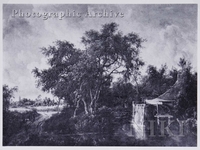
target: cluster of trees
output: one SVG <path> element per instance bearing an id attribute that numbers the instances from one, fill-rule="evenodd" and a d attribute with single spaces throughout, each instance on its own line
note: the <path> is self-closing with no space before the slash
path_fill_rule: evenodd
<path id="1" fill-rule="evenodd" d="M 84 49 L 78 49 L 72 44 L 66 41 L 56 41 L 54 46 L 50 46 L 46 48 L 42 48 L 42 53 L 48 58 L 49 69 L 40 70 L 36 68 L 32 71 L 37 79 L 37 86 L 42 87 L 42 90 L 49 92 L 56 96 L 60 99 L 64 99 L 69 106 L 74 108 L 74 117 L 77 116 L 78 110 L 83 110 L 87 114 L 95 114 L 98 108 L 105 106 L 111 107 L 119 105 L 124 105 L 124 107 L 131 106 L 131 102 L 134 101 L 138 104 L 147 98 L 155 98 L 162 94 L 172 86 L 176 82 L 178 73 L 187 71 L 188 80 L 186 84 L 189 88 L 187 93 L 192 95 L 181 96 L 192 101 L 196 101 L 196 93 L 195 93 L 197 73 L 191 73 L 191 64 L 183 58 L 181 58 L 179 63 L 180 69 L 173 68 L 169 71 L 166 65 L 162 65 L 160 69 L 156 68 L 155 66 L 149 65 L 147 69 L 147 75 L 141 76 L 140 68 L 144 65 L 144 63 L 139 56 L 142 44 L 145 40 L 141 38 L 135 33 L 131 33 L 124 35 L 118 30 L 118 26 L 116 23 L 104 24 L 100 31 L 91 30 L 86 32 L 82 38 L 82 42 L 85 46 Z M 119 81 L 115 82 L 113 81 L 116 76 L 120 77 Z"/>
<path id="2" fill-rule="evenodd" d="M 65 101 L 68 107 L 63 110 L 61 114 L 57 114 L 45 122 L 44 127 L 47 132 L 74 134 L 82 132 L 105 132 L 109 133 L 109 137 L 100 138 L 111 142 L 115 141 L 114 144 L 120 143 L 121 141 L 116 142 L 118 138 L 114 133 L 125 124 L 130 124 L 132 109 L 132 102 L 141 103 L 146 99 L 152 99 L 157 97 L 172 87 L 176 83 L 178 74 L 183 74 L 184 82 L 183 86 L 178 90 L 185 89 L 179 95 L 175 95 L 177 100 L 173 110 L 177 117 L 196 118 L 197 106 L 197 73 L 192 73 L 190 63 L 183 58 L 180 59 L 179 65 L 180 69 L 172 68 L 170 71 L 165 64 L 158 68 L 151 65 L 147 66 L 146 75 L 141 75 L 140 69 L 145 64 L 139 56 L 142 45 L 142 43 L 146 41 L 133 32 L 126 35 L 119 31 L 117 23 L 110 23 L 102 26 L 100 31 L 91 30 L 86 32 L 82 38 L 82 42 L 84 45 L 84 49 L 77 49 L 72 43 L 65 41 L 56 41 L 54 45 L 41 49 L 47 60 L 50 67 L 42 70 L 36 68 L 32 71 L 37 80 L 37 86 L 46 92 L 50 92 L 59 99 Z M 93 140 L 96 144 L 98 140 L 101 145 L 107 141 L 102 142 L 97 136 L 97 139 Z M 72 136 L 68 141 L 73 141 L 71 144 L 77 143 Z M 11 96 L 15 89 L 7 90 Z M 116 81 L 116 76 L 119 77 Z M 7 99 L 5 95 L 5 101 Z"/>
<path id="3" fill-rule="evenodd" d="M 139 56 L 142 44 L 145 40 L 134 33 L 130 33 L 124 36 L 118 29 L 116 23 L 104 24 L 100 31 L 91 30 L 86 32 L 82 38 L 82 42 L 85 46 L 84 49 L 76 49 L 74 45 L 66 41 L 56 41 L 54 46 L 50 46 L 46 48 L 42 48 L 42 52 L 46 57 L 50 66 L 48 69 L 40 70 L 36 68 L 32 71 L 37 79 L 37 86 L 42 88 L 43 91 L 51 92 L 54 95 L 64 100 L 70 107 L 63 111 L 61 115 L 53 117 L 45 124 L 47 131 L 76 134 L 82 132 L 97 132 L 101 134 L 102 128 L 108 128 L 112 133 L 106 130 L 105 131 L 114 137 L 110 138 L 104 137 L 108 141 L 112 140 L 117 141 L 113 134 L 126 125 L 130 125 L 130 121 L 132 116 L 132 102 L 139 103 L 143 103 L 145 99 L 152 99 L 157 97 L 164 93 L 174 85 L 180 75 L 184 82 L 175 90 L 180 92 L 172 93 L 176 101 L 175 105 L 171 110 L 177 118 L 192 118 L 196 119 L 197 105 L 197 73 L 192 72 L 190 63 L 182 57 L 178 63 L 179 68 L 168 69 L 167 65 L 163 65 L 159 68 L 152 65 L 147 66 L 146 75 L 141 75 L 140 70 L 144 63 Z M 116 80 L 115 76 L 120 77 Z M 61 119 L 65 117 L 67 119 Z M 59 131 L 56 129 L 62 129 Z"/>
<path id="4" fill-rule="evenodd" d="M 85 46 L 85 49 L 81 50 L 74 47 L 74 45 L 66 41 L 56 41 L 55 45 L 47 48 L 42 48 L 42 52 L 48 59 L 48 63 L 51 67 L 49 69 L 41 70 L 37 68 L 33 69 L 34 74 L 38 80 L 38 86 L 41 86 L 43 91 L 47 91 L 58 97 L 65 100 L 71 107 L 75 107 L 74 112 L 74 116 L 77 116 L 77 111 L 82 105 L 86 114 L 94 114 L 98 107 L 98 104 L 101 93 L 104 90 L 111 87 L 113 80 L 114 74 L 118 74 L 122 75 L 125 82 L 132 80 L 138 84 L 138 78 L 140 74 L 139 68 L 144 65 L 144 62 L 139 58 L 139 54 L 142 42 L 145 40 L 141 38 L 136 34 L 132 33 L 124 35 L 119 31 L 117 27 L 118 25 L 114 23 L 109 24 L 105 24 L 100 31 L 91 30 L 86 32 L 82 38 L 82 42 Z M 137 91 L 138 95 L 140 93 Z"/>
<path id="5" fill-rule="evenodd" d="M 34 100 L 26 98 L 23 98 L 18 101 L 11 103 L 12 108 L 13 107 L 17 107 L 32 106 L 51 106 L 58 105 L 58 102 L 53 99 L 51 99 L 46 97 L 43 99 L 39 98 L 38 100 L 38 98 Z"/>

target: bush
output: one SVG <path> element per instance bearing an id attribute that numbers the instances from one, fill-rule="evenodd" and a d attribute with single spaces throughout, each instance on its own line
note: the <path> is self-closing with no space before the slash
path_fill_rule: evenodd
<path id="1" fill-rule="evenodd" d="M 22 113 L 20 113 L 16 111 L 12 112 L 8 111 L 3 111 L 3 144 L 4 146 L 10 144 L 8 143 L 12 140 L 12 136 L 14 136 L 19 133 L 23 131 L 24 130 L 26 126 L 26 122 L 29 121 L 33 122 L 38 115 L 39 115 L 36 110 L 31 110 L 33 111 L 29 111 Z"/>
<path id="2" fill-rule="evenodd" d="M 111 108 L 103 107 L 96 112 L 96 114 L 92 115 L 85 115 L 85 114 L 78 116 L 75 118 L 76 122 L 76 128 L 77 132 L 82 133 L 86 133 L 91 132 L 97 134 L 105 133 L 108 134 L 113 134 L 115 126 L 114 119 L 114 117 L 113 112 Z"/>
<path id="3" fill-rule="evenodd" d="M 56 114 L 49 119 L 45 121 L 44 128 L 45 131 L 52 132 L 60 134 L 71 134 L 86 133 L 91 132 L 98 133 L 102 133 L 104 132 L 109 133 L 113 132 L 114 127 L 113 129 L 114 124 L 113 120 L 114 117 L 111 110 L 112 109 L 106 108 L 99 109 L 95 115 L 86 115 L 83 113 L 80 114 L 76 117 L 74 118 L 70 116 L 73 116 L 74 109 L 72 108 L 65 108 L 62 112 L 61 114 Z"/>
<path id="4" fill-rule="evenodd" d="M 70 117 L 73 116 L 74 109 L 72 108 L 65 108 L 62 112 L 61 114 L 57 114 L 51 117 L 50 119 L 46 120 L 43 126 L 44 130 L 45 131 L 54 135 L 66 136 L 69 142 L 74 140 L 74 143 L 72 142 L 74 145 L 98 145 L 98 143 L 102 143 L 102 139 L 109 139 L 114 135 L 115 127 L 116 129 L 116 124 L 114 121 L 114 116 L 111 108 L 103 107 L 97 111 L 95 115 L 87 115 L 83 113 L 81 113 L 76 117 Z"/>
<path id="5" fill-rule="evenodd" d="M 3 115 L 3 144 L 4 146 L 8 144 L 9 142 L 10 137 L 15 134 L 18 133 L 23 125 L 22 121 L 21 117 L 22 118 L 20 113 L 16 112 L 8 112 L 10 111 L 6 112 L 4 110 Z"/>
<path id="6" fill-rule="evenodd" d="M 49 132 L 53 132 L 57 134 L 73 134 L 75 130 L 75 128 L 74 123 L 72 118 L 71 120 L 71 116 L 73 116 L 73 109 L 71 108 L 64 108 L 62 112 L 60 114 L 56 114 L 51 117 L 50 119 L 46 120 L 43 126 L 44 130 L 44 131 Z"/>

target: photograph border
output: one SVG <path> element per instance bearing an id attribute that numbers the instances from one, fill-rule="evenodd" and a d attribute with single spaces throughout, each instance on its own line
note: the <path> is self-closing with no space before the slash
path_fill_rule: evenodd
<path id="1" fill-rule="evenodd" d="M 198 32 L 197 37 L 197 43 L 198 41 L 197 48 L 197 61 L 198 85 L 200 85 L 200 80 L 199 82 L 200 77 L 199 72 L 199 54 L 200 56 L 199 48 L 200 44 L 199 43 L 199 15 L 200 17 L 199 8 L 199 4 L 198 0 L 170 0 L 166 1 L 152 0 L 146 1 L 148 0 L 132 0 L 134 1 L 128 0 L 116 0 L 118 1 L 110 0 L 83 0 L 85 1 L 77 0 L 35 0 L 37 1 L 31 0 L 4 0 L 0 2 L 1 7 L 0 8 L 1 13 L 0 14 L 1 23 L 0 25 L 1 31 L 0 29 L 1 34 L 1 38 L 0 43 L 1 47 L 0 60 L 1 75 L 0 80 L 1 85 L 3 85 L 3 33 L 3 4 L 197 4 L 198 6 L 198 17 L 197 21 L 198 25 L 197 32 Z M 113 148 L 122 149 L 120 148 L 127 149 L 137 148 L 148 149 L 166 149 L 164 148 L 177 149 L 199 149 L 199 145 L 200 141 L 199 137 L 200 133 L 199 126 L 200 128 L 199 121 L 200 117 L 200 113 L 198 109 L 200 108 L 199 97 L 199 87 L 197 86 L 198 91 L 197 95 L 198 99 L 197 98 L 198 104 L 197 109 L 198 113 L 197 118 L 198 126 L 197 130 L 198 134 L 197 139 L 197 147 L 164 147 L 152 146 L 148 147 L 144 146 L 116 146 L 118 147 L 112 146 L 94 146 L 90 147 L 86 146 L 74 146 L 76 147 L 68 146 L 65 147 L 61 146 L 62 147 L 56 146 L 14 146 L 16 147 L 10 146 L 2 146 L 3 144 L 3 128 L 3 117 L 2 113 L 3 107 L 2 101 L 3 103 L 3 97 L 0 103 L 1 109 L 0 116 L 1 120 L 0 122 L 1 126 L 0 131 L 1 135 L 0 136 L 0 149 L 4 150 L 5 149 L 35 149 L 56 149 L 62 149 L 66 148 L 75 149 L 82 149 L 82 148 L 86 149 L 90 148 L 101 149 L 105 148 L 108 149 Z M 2 88 L 1 88 L 0 92 L 1 96 L 3 95 Z"/>

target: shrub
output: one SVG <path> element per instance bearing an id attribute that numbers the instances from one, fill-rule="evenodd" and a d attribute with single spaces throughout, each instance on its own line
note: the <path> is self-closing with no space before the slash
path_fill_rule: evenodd
<path id="1" fill-rule="evenodd" d="M 22 113 L 20 113 L 16 111 L 12 112 L 8 111 L 3 111 L 3 144 L 4 146 L 9 144 L 13 137 L 11 136 L 14 136 L 19 133 L 23 131 L 24 130 L 26 125 L 26 121 L 28 120 L 33 122 L 38 115 L 39 115 L 36 110 L 31 110 L 33 111 L 29 111 Z"/>

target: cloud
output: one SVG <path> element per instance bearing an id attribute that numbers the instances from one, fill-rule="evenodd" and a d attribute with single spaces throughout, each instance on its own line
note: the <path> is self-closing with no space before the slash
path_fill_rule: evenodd
<path id="1" fill-rule="evenodd" d="M 146 44 L 146 48 L 145 53 L 142 54 L 142 58 L 147 62 L 151 64 L 156 66 L 160 66 L 163 64 L 167 64 L 169 68 L 173 67 L 177 67 L 180 58 L 184 57 L 192 63 L 194 68 L 196 68 L 197 63 L 196 54 L 196 48 L 195 43 L 191 42 L 188 40 L 187 33 L 183 33 L 179 27 L 173 24 L 168 24 L 165 28 L 161 29 L 157 34 L 154 34 L 153 38 Z M 151 58 L 156 58 L 154 59 Z"/>
<path id="2" fill-rule="evenodd" d="M 49 93 L 42 92 L 40 88 L 36 88 L 36 80 L 32 72 L 32 70 L 36 67 L 38 67 L 40 69 L 46 69 L 48 68 L 47 61 L 45 58 L 41 58 L 39 62 L 32 62 L 26 65 L 26 68 L 24 68 L 25 72 L 23 74 L 17 75 L 14 73 L 18 71 L 17 70 L 11 71 L 13 70 L 8 70 L 8 72 L 4 71 L 5 72 L 8 74 L 9 73 L 11 73 L 11 75 L 9 78 L 9 79 L 13 79 L 13 77 L 15 77 L 15 81 L 12 80 L 8 81 L 6 82 L 8 82 L 10 86 L 15 87 L 13 86 L 18 86 L 18 91 L 15 95 L 15 99 L 16 101 L 19 97 L 24 98 L 24 97 L 26 98 L 35 99 L 38 95 L 42 95 L 42 98 L 47 97 L 48 97 L 52 98 L 53 96 Z M 10 83 L 14 83 L 15 84 L 10 84 Z"/>
<path id="3" fill-rule="evenodd" d="M 5 27 L 4 25 L 3 39 L 6 35 L 11 34 L 13 34 L 13 32 L 19 32 L 18 34 L 19 36 L 23 36 L 29 34 L 31 34 L 31 25 L 30 27 L 29 22 L 24 19 L 17 18 L 15 19 L 11 18 L 13 19 L 10 19 L 7 23 Z"/>
<path id="4" fill-rule="evenodd" d="M 34 67 L 43 68 L 47 68 L 46 60 L 40 51 L 40 47 L 47 47 L 57 40 L 66 40 L 74 44 L 78 48 L 82 48 L 81 39 L 85 31 L 92 29 L 99 31 L 103 24 L 111 22 L 115 22 L 119 25 L 119 29 L 125 34 L 132 32 L 138 33 L 140 37 L 147 39 L 147 42 L 143 43 L 144 48 L 141 51 L 141 58 L 148 64 L 159 66 L 166 63 L 169 67 L 174 66 L 178 63 L 179 57 L 183 56 L 189 60 L 190 60 L 195 69 L 197 65 L 197 5 L 83 5 L 40 5 L 36 4 L 32 5 L 3 5 L 3 33 L 4 37 L 3 42 L 3 79 L 4 83 L 13 86 L 19 85 L 20 90 L 17 94 L 26 97 L 33 97 L 38 95 L 42 92 L 35 87 L 35 78 L 31 72 Z M 12 18 L 11 15 L 13 9 L 19 10 L 20 9 L 26 12 L 56 12 L 69 10 L 78 12 L 97 11 L 101 11 L 102 9 L 111 10 L 124 13 L 124 18 L 92 18 L 65 18 L 61 20 L 50 18 L 48 20 L 44 20 L 41 18 Z"/>
<path id="5" fill-rule="evenodd" d="M 3 7 L 3 38 L 5 38 L 5 36 L 9 34 L 13 35 L 13 34 L 21 36 L 23 36 L 27 34 L 31 34 L 31 26 L 27 20 L 23 18 L 15 18 L 11 16 L 11 15 L 14 10 L 18 10 L 17 11 L 21 9 L 22 10 L 29 10 L 29 12 L 32 8 L 32 5 L 18 5 L 8 4 L 4 4 Z"/>
<path id="6" fill-rule="evenodd" d="M 34 62 L 36 61 L 29 63 L 27 66 L 27 70 L 28 68 L 29 72 L 33 72 L 31 71 L 36 67 L 39 69 L 48 69 L 49 67 L 49 65 L 47 63 L 47 59 L 46 58 L 42 58 L 41 57 L 40 62 Z"/>

